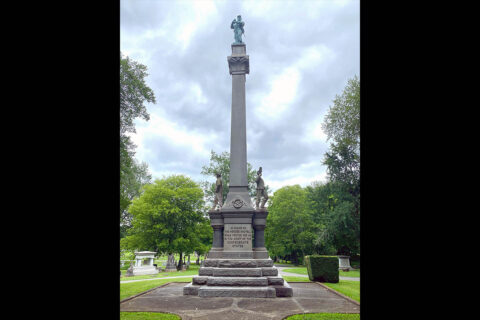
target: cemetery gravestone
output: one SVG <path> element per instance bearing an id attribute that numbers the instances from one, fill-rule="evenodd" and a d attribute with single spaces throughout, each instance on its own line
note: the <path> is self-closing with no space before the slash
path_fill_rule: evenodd
<path id="1" fill-rule="evenodd" d="M 173 253 L 168 256 L 167 263 L 165 268 L 165 272 L 173 272 L 177 271 L 175 261 Z"/>
<path id="2" fill-rule="evenodd" d="M 354 269 L 350 266 L 350 259 L 349 261 L 350 256 L 344 256 L 340 255 L 339 257 L 338 255 L 339 261 L 339 269 L 343 271 L 347 271 L 352 270 Z"/>
<path id="3" fill-rule="evenodd" d="M 133 264 L 131 261 L 129 268 L 127 270 L 126 274 L 127 278 L 128 276 L 132 276 L 134 275 L 133 272 Z"/>
<path id="4" fill-rule="evenodd" d="M 135 252 L 135 264 L 132 271 L 134 276 L 135 275 L 147 275 L 156 274 L 158 273 L 158 269 L 153 265 L 154 259 L 156 252 L 144 251 L 140 251 L 142 252 Z"/>

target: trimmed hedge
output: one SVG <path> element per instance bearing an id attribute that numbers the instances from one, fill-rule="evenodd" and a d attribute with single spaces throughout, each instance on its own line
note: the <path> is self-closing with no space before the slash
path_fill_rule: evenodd
<path id="1" fill-rule="evenodd" d="M 314 281 L 334 283 L 339 283 L 339 261 L 337 256 L 309 255 L 311 256 L 305 256 L 305 260 L 310 281 Z"/>

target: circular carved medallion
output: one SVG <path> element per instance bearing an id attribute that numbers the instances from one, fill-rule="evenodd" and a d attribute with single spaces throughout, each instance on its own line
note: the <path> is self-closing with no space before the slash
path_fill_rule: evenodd
<path id="1" fill-rule="evenodd" d="M 241 208 L 244 204 L 244 202 L 240 199 L 236 199 L 232 201 L 233 206 L 238 209 L 239 208 Z"/>

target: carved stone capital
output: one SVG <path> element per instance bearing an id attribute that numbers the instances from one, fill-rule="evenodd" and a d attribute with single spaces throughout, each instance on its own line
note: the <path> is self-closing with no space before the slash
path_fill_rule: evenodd
<path id="1" fill-rule="evenodd" d="M 229 71 L 231 75 L 236 74 L 248 74 L 249 72 L 249 56 L 247 55 L 239 55 L 237 56 L 229 56 L 227 57 L 229 66 Z"/>
<path id="2" fill-rule="evenodd" d="M 223 227 L 224 223 L 223 218 L 221 211 L 214 210 L 210 210 L 208 213 L 210 218 L 210 222 L 211 226 L 215 228 L 216 226 Z"/>
<path id="3" fill-rule="evenodd" d="M 256 230 L 265 230 L 266 224 L 255 224 L 254 222 L 253 227 Z"/>

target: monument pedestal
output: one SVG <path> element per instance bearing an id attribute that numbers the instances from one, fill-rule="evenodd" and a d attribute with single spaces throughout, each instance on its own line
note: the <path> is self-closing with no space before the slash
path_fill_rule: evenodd
<path id="1" fill-rule="evenodd" d="M 193 277 L 193 282 L 183 288 L 184 295 L 197 295 L 201 297 L 255 297 L 264 298 L 289 297 L 293 296 L 293 290 L 283 278 L 278 275 L 278 270 L 273 264 L 273 260 L 269 258 L 268 253 L 264 245 L 264 237 L 263 232 L 268 213 L 265 209 L 239 213 L 234 215 L 228 211 L 223 214 L 222 210 L 209 212 L 213 229 L 222 235 L 223 247 L 218 247 L 220 240 L 219 236 L 215 237 L 212 248 L 199 271 L 199 275 Z"/>
<path id="2" fill-rule="evenodd" d="M 131 274 L 129 272 L 128 276 L 145 275 L 151 275 L 156 274 L 158 273 L 158 269 L 153 265 L 154 259 L 156 252 L 144 251 L 140 251 L 142 252 L 136 252 L 135 255 L 135 265 L 133 266 L 133 270 Z"/>
<path id="3" fill-rule="evenodd" d="M 349 261 L 350 256 L 346 256 L 340 255 L 338 256 L 339 260 L 339 270 L 346 271 L 354 270 L 350 265 L 350 259 Z"/>

